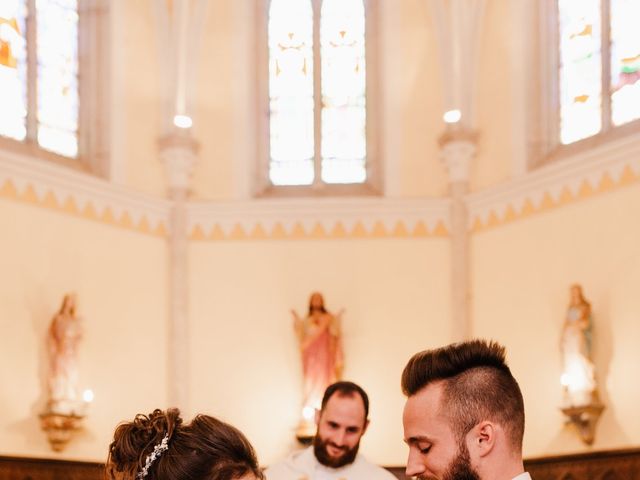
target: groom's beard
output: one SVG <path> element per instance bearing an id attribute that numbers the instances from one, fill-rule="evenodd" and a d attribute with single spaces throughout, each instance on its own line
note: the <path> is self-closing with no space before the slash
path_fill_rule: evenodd
<path id="1" fill-rule="evenodd" d="M 458 454 L 449 465 L 444 475 L 442 480 L 480 480 L 480 478 L 476 471 L 473 469 L 470 463 L 470 458 L 469 451 L 463 439 L 458 450 Z"/>
<path id="2" fill-rule="evenodd" d="M 441 478 L 429 475 L 424 475 L 416 477 L 420 480 L 480 480 L 480 478 L 476 471 L 471 466 L 469 452 L 466 444 L 461 443 L 456 456 L 449 464 L 446 470 Z"/>

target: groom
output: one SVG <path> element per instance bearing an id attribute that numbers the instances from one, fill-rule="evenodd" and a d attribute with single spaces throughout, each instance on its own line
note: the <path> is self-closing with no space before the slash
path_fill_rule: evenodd
<path id="1" fill-rule="evenodd" d="M 407 397 L 403 417 L 405 442 L 410 446 L 405 475 L 427 480 L 532 480 L 524 470 L 522 456 L 522 444 L 524 429 L 524 406 L 521 391 L 506 362 L 504 347 L 494 342 L 473 340 L 415 354 L 409 361 L 402 374 L 402 389 Z"/>

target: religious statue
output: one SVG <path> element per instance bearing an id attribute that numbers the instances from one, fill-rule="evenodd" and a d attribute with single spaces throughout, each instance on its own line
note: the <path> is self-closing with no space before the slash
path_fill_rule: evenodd
<path id="1" fill-rule="evenodd" d="M 562 383 L 565 388 L 565 403 L 569 406 L 580 406 L 593 404 L 597 399 L 595 375 L 595 370 L 593 362 L 591 344 L 592 324 L 590 303 L 584 298 L 581 285 L 572 285 L 570 289 L 570 301 L 563 326 L 561 338 L 561 349 L 563 365 Z"/>
<path id="2" fill-rule="evenodd" d="M 76 298 L 74 293 L 65 295 L 59 310 L 53 318 L 48 333 L 48 345 L 50 365 L 48 382 L 49 392 L 49 409 L 52 413 L 65 414 L 74 414 L 81 403 L 79 398 L 78 385 L 78 362 L 77 357 L 78 345 L 82 336 L 81 320 L 76 316 Z"/>
<path id="3" fill-rule="evenodd" d="M 343 361 L 340 322 L 343 310 L 334 315 L 325 308 L 323 295 L 315 291 L 311 296 L 309 302 L 308 313 L 305 318 L 301 318 L 294 309 L 291 312 L 294 318 L 294 327 L 298 340 L 302 359 L 304 382 L 303 415 L 307 421 L 313 418 L 313 410 L 319 408 L 325 389 L 332 383 L 340 379 L 342 375 Z"/>

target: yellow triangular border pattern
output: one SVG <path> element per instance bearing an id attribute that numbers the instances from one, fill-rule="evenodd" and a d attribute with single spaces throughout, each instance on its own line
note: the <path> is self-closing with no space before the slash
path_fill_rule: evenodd
<path id="1" fill-rule="evenodd" d="M 348 230 L 341 221 L 336 221 L 331 227 L 325 227 L 322 222 L 316 222 L 306 228 L 301 222 L 295 222 L 291 228 L 287 230 L 280 222 L 275 223 L 271 229 L 265 227 L 258 222 L 250 228 L 251 233 L 247 234 L 244 227 L 239 223 L 234 224 L 231 228 L 223 229 L 221 225 L 214 224 L 209 235 L 204 235 L 201 225 L 194 225 L 189 234 L 189 239 L 195 241 L 226 241 L 249 240 L 324 240 L 402 238 L 448 237 L 449 233 L 443 221 L 439 221 L 434 228 L 430 229 L 424 221 L 412 222 L 411 223 L 399 220 L 389 229 L 381 219 L 372 223 L 371 227 L 367 228 L 363 221 L 357 221 Z"/>
<path id="2" fill-rule="evenodd" d="M 610 192 L 626 186 L 640 182 L 640 176 L 634 172 L 630 165 L 626 165 L 618 179 L 614 180 L 608 172 L 603 172 L 599 180 L 593 183 L 586 179 L 581 182 L 575 194 L 566 186 L 561 189 L 560 194 L 555 200 L 548 190 L 543 193 L 542 198 L 536 205 L 531 198 L 526 198 L 521 208 L 517 208 L 512 203 L 508 205 L 502 214 L 498 214 L 495 210 L 491 210 L 488 215 L 483 215 L 486 219 L 482 220 L 479 215 L 473 217 L 471 221 L 471 232 L 475 233 L 484 231 L 522 219 L 532 215 L 549 211 L 570 204 L 591 198 L 596 195 Z"/>
<path id="3" fill-rule="evenodd" d="M 143 214 L 136 223 L 129 212 L 124 210 L 119 215 L 115 214 L 112 208 L 106 207 L 99 216 L 96 208 L 91 201 L 87 201 L 81 210 L 77 201 L 71 194 L 60 200 L 53 191 L 48 189 L 40 199 L 33 185 L 29 182 L 20 192 L 11 179 L 5 179 L 0 185 L 0 198 L 16 201 L 23 203 L 77 217 L 148 235 L 163 237 L 167 236 L 166 226 L 161 222 L 152 230 L 148 218 Z"/>
<path id="4" fill-rule="evenodd" d="M 424 221 L 408 221 L 400 219 L 388 226 L 381 220 L 375 220 L 368 228 L 363 221 L 357 221 L 348 229 L 340 220 L 329 226 L 318 221 L 306 228 L 298 221 L 288 231 L 279 221 L 269 228 L 257 222 L 249 228 L 238 223 L 226 232 L 219 224 L 215 224 L 206 231 L 199 225 L 195 225 L 189 233 L 189 239 L 194 241 L 257 240 L 306 240 L 409 238 L 449 237 L 449 232 L 443 221 L 439 221 L 433 228 L 429 228 Z M 594 182 L 584 179 L 575 191 L 566 186 L 561 189 L 559 195 L 555 197 L 548 191 L 543 192 L 541 200 L 536 202 L 530 197 L 526 198 L 520 208 L 511 203 L 499 213 L 495 210 L 490 211 L 488 215 L 483 215 L 484 220 L 478 215 L 472 218 L 471 232 L 475 233 L 498 227 L 533 215 L 545 212 L 640 182 L 640 175 L 635 172 L 631 166 L 626 165 L 615 181 L 609 172 L 603 172 L 600 178 Z M 6 178 L 0 185 L 0 198 L 7 199 L 140 233 L 160 237 L 167 237 L 167 226 L 162 221 L 152 228 L 147 217 L 143 215 L 136 223 L 129 212 L 124 210 L 117 215 L 111 207 L 105 207 L 100 214 L 90 200 L 80 207 L 77 200 L 71 195 L 60 197 L 50 190 L 39 196 L 31 182 L 19 190 L 11 179 Z"/>

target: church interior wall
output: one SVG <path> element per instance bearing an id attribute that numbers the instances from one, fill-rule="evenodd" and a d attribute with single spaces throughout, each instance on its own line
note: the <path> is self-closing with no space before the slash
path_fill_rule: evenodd
<path id="1" fill-rule="evenodd" d="M 474 336 L 493 338 L 507 345 L 513 370 L 522 387 L 526 409 L 525 457 L 581 451 L 585 448 L 575 431 L 563 427 L 560 346 L 560 334 L 569 301 L 569 285 L 580 283 L 592 307 L 594 327 L 593 350 L 601 398 L 606 407 L 599 423 L 593 449 L 600 450 L 627 447 L 640 444 L 640 427 L 636 406 L 640 393 L 640 386 L 631 379 L 638 360 L 637 344 L 640 339 L 640 326 L 637 321 L 637 313 L 640 309 L 637 288 L 640 277 L 640 231 L 637 220 L 640 214 L 640 187 L 636 184 L 472 235 L 472 310 Z"/>
<path id="2" fill-rule="evenodd" d="M 509 20 L 512 14 L 511 9 L 521 7 L 514 4 L 521 2 L 490 2 L 486 4 L 485 16 L 482 27 L 482 37 L 479 52 L 478 76 L 476 87 L 476 116 L 478 128 L 478 141 L 477 154 L 471 167 L 470 178 L 470 191 L 478 191 L 508 180 L 511 172 L 511 162 L 514 152 L 513 136 L 517 127 L 513 122 L 512 107 L 513 100 L 512 91 L 515 87 L 513 84 L 512 63 L 516 60 L 511 53 L 510 46 L 514 28 Z"/>
<path id="3" fill-rule="evenodd" d="M 434 28 L 425 2 L 410 0 L 401 2 L 378 2 L 376 15 L 380 28 L 380 36 L 377 43 L 379 59 L 380 85 L 380 97 L 384 107 L 380 114 L 383 167 L 385 180 L 384 190 L 388 196 L 419 196 L 434 197 L 447 195 L 447 175 L 439 154 L 437 139 L 442 132 L 441 114 L 443 110 L 442 95 L 442 78 L 439 72 L 438 53 Z"/>
<path id="4" fill-rule="evenodd" d="M 193 198 L 216 200 L 251 197 L 255 190 L 256 170 L 259 164 L 257 142 L 268 133 L 261 130 L 257 119 L 265 115 L 266 105 L 261 105 L 256 93 L 259 86 L 267 87 L 256 65 L 260 57 L 255 25 L 262 13 L 250 2 L 216 2 L 208 7 L 207 23 L 203 33 L 201 50 L 195 53 L 198 60 L 194 110 L 194 132 L 200 148 L 194 172 Z M 372 121 L 376 123 L 378 135 L 376 139 L 385 194 L 389 196 L 444 196 L 447 191 L 446 173 L 438 153 L 437 139 L 441 132 L 441 96 L 437 94 L 441 89 L 435 40 L 427 9 L 423 2 L 412 0 L 391 5 L 382 1 L 374 6 L 377 32 L 373 54 L 375 73 L 379 78 L 375 85 L 375 97 L 381 102 Z M 148 151 L 145 169 L 157 170 L 160 165 L 153 152 Z M 156 174 L 146 181 L 153 185 L 144 189 L 157 189 Z M 144 185 L 136 169 L 136 185 Z M 154 46 L 142 43 L 140 47 L 146 50 Z M 138 114 L 155 114 L 148 108 Z"/>
<path id="5" fill-rule="evenodd" d="M 399 375 L 408 357 L 415 351 L 450 343 L 450 237 L 246 240 L 191 240 L 189 244 L 190 403 L 185 413 L 206 412 L 228 419 L 248 434 L 266 465 L 292 447 L 299 405 L 301 373 L 289 309 L 303 311 L 312 289 L 324 292 L 330 310 L 345 308 L 344 327 L 347 377 L 361 383 L 372 396 L 372 423 L 361 450 L 373 460 L 386 465 L 402 465 L 407 451 L 402 441 Z M 80 352 L 81 378 L 96 394 L 83 431 L 59 457 L 103 461 L 115 424 L 136 414 L 167 405 L 168 258 L 166 237 L 147 235 L 0 198 L 0 223 L 12 226 L 2 231 L 0 324 L 8 334 L 0 336 L 2 359 L 0 376 L 13 394 L 1 396 L 0 454 L 42 457 L 53 457 L 36 418 L 43 401 L 46 328 L 65 291 L 76 290 L 86 329 Z M 471 235 L 473 334 L 503 341 L 527 402 L 526 456 L 550 455 L 587 449 L 561 425 L 558 338 L 571 283 L 580 282 L 593 306 L 596 329 L 595 357 L 605 411 L 596 435 L 595 450 L 639 445 L 640 420 L 635 411 L 640 389 L 632 377 L 637 360 L 640 267 L 639 188 L 636 184 Z M 442 131 L 442 87 L 432 22 L 424 0 L 378 1 L 379 125 L 385 192 L 388 197 L 444 197 L 449 189 L 437 142 Z M 193 133 L 200 146 L 193 182 L 193 199 L 220 200 L 251 198 L 257 162 L 255 141 L 261 133 L 256 125 L 255 42 L 253 2 L 229 0 L 210 3 L 198 61 Z M 157 148 L 162 102 L 157 34 L 152 2 L 111 2 L 111 159 L 116 173 L 112 181 L 163 199 L 167 184 Z M 526 76 L 515 61 L 526 62 L 507 38 L 517 33 L 513 2 L 489 1 L 487 6 L 477 87 L 478 153 L 471 170 L 471 190 L 477 191 L 510 181 L 515 156 L 522 155 L 528 141 L 522 119 L 523 89 L 513 82 Z"/>
<path id="6" fill-rule="evenodd" d="M 85 428 L 63 453 L 64 458 L 104 461 L 115 424 L 142 411 L 148 411 L 166 402 L 167 288 L 167 251 L 164 239 L 137 233 L 42 208 L 1 198 L 0 203 L 0 223 L 4 225 L 0 252 L 1 278 L 0 324 L 3 332 L 0 338 L 2 393 L 0 421 L 0 454 L 7 455 L 60 458 L 59 454 L 52 452 L 45 435 L 40 428 L 38 415 L 44 411 L 48 363 L 46 338 L 49 325 L 66 292 L 76 292 L 78 299 L 78 316 L 82 317 L 84 330 L 78 353 L 80 388 L 93 390 L 95 397 L 87 412 Z"/>
<path id="7" fill-rule="evenodd" d="M 110 58 L 109 73 L 112 80 L 110 87 L 111 103 L 108 114 L 110 121 L 110 161 L 114 164 L 112 168 L 113 174 L 110 180 L 147 194 L 165 197 L 166 179 L 158 153 L 157 142 L 161 134 L 160 113 L 163 106 L 160 88 L 160 62 L 170 61 L 169 57 L 158 51 L 158 35 L 152 2 L 117 2 L 110 2 Z"/>
<path id="8" fill-rule="evenodd" d="M 254 62 L 250 60 L 255 54 L 255 45 L 251 43 L 254 21 L 250 15 L 255 12 L 246 11 L 252 2 L 211 2 L 208 6 L 207 24 L 202 36 L 202 47 L 196 54 L 198 59 L 194 123 L 195 135 L 200 145 L 197 164 L 194 171 L 193 197 L 205 199 L 226 199 L 249 195 L 249 191 L 236 183 L 250 171 L 251 164 L 256 158 L 256 149 L 251 147 L 256 145 L 255 117 L 256 111 Z M 248 163 L 247 170 L 237 170 Z"/>
<path id="9" fill-rule="evenodd" d="M 315 290 L 323 292 L 329 309 L 334 313 L 344 308 L 342 323 L 346 359 L 344 377 L 361 383 L 371 396 L 371 427 L 362 446 L 363 452 L 385 464 L 400 464 L 405 454 L 401 428 L 402 396 L 399 385 L 399 373 L 413 351 L 446 342 L 451 334 L 448 323 L 450 282 L 447 268 L 449 251 L 447 239 L 392 239 L 358 240 L 337 240 L 193 242 L 190 248 L 191 323 L 192 410 L 218 414 L 242 428 L 252 438 L 263 462 L 271 463 L 295 446 L 294 432 L 300 417 L 301 366 L 290 310 L 294 307 L 301 315 L 306 311 L 309 294 Z"/>

